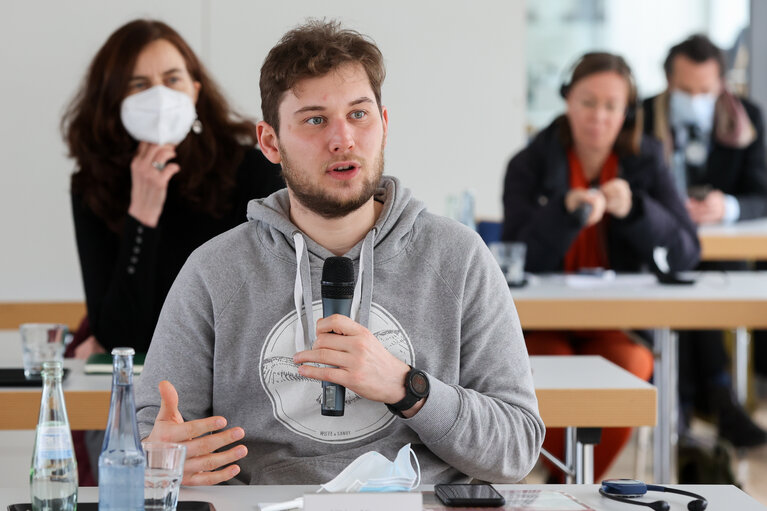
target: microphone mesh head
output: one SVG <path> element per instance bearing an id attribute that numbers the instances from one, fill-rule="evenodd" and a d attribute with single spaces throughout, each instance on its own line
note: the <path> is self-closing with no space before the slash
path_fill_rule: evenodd
<path id="1" fill-rule="evenodd" d="M 355 280 L 352 260 L 346 257 L 328 257 L 324 263 L 322 275 L 321 290 L 322 296 L 326 298 L 344 298 L 353 296 Z"/>

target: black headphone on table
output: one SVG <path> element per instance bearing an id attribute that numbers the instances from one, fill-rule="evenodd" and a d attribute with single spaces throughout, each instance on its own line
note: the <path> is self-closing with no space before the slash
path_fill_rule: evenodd
<path id="1" fill-rule="evenodd" d="M 624 63 L 629 71 L 629 101 L 626 109 L 624 123 L 625 126 L 632 126 L 635 122 L 637 116 L 637 112 L 640 107 L 636 84 L 628 66 Z M 559 90 L 560 96 L 565 100 L 572 86 L 572 77 L 575 71 L 582 62 L 586 59 L 591 58 L 596 55 L 610 55 L 603 52 L 590 52 L 583 55 L 574 62 L 568 69 L 567 78 L 563 80 Z M 615 55 L 613 56 L 623 61 L 622 57 Z"/>
<path id="2" fill-rule="evenodd" d="M 652 502 L 642 502 L 631 499 L 643 496 L 649 491 L 655 491 L 678 494 L 694 498 L 687 505 L 688 511 L 704 511 L 707 507 L 708 503 L 706 499 L 700 495 L 687 491 L 656 485 L 648 485 L 641 481 L 628 479 L 609 479 L 603 481 L 599 491 L 600 494 L 610 499 L 634 505 L 646 506 L 656 511 L 667 511 L 671 508 L 667 501 L 660 500 Z"/>

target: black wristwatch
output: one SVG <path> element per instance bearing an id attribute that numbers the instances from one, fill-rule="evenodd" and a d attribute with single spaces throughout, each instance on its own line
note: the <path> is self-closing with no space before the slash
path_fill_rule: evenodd
<path id="1" fill-rule="evenodd" d="M 410 409 L 420 400 L 428 396 L 430 389 L 429 381 L 427 375 L 422 371 L 411 367 L 410 371 L 406 374 L 405 385 L 406 396 L 403 399 L 396 403 L 386 405 L 390 412 L 398 416 L 403 417 L 402 411 Z"/>

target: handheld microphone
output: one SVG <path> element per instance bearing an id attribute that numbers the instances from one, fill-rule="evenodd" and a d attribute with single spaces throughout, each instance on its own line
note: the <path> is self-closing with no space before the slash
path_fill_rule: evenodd
<path id="1" fill-rule="evenodd" d="M 324 262 L 321 284 L 321 291 L 323 311 L 323 317 L 328 317 L 334 314 L 340 314 L 348 317 L 350 316 L 355 284 L 354 271 L 352 260 L 346 257 L 328 257 Z M 344 416 L 345 387 L 338 384 L 322 381 L 321 412 L 323 416 Z"/>
<path id="2" fill-rule="evenodd" d="M 580 226 L 585 226 L 591 213 L 593 208 L 591 204 L 584 202 L 577 207 L 573 212 L 573 214 L 578 221 Z"/>

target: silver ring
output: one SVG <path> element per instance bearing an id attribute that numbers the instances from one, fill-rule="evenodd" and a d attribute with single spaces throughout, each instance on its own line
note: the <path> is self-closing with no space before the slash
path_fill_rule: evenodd
<path id="1" fill-rule="evenodd" d="M 154 161 L 150 163 L 153 167 L 159 171 L 162 171 L 166 165 L 167 164 L 156 161 Z"/>

